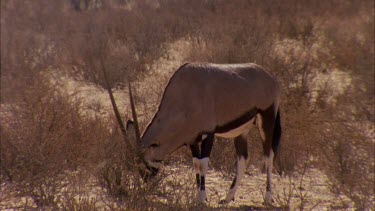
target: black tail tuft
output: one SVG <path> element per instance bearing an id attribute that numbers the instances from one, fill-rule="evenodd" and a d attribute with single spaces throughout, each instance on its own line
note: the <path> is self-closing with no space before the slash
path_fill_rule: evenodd
<path id="1" fill-rule="evenodd" d="M 280 113 L 278 109 L 275 122 L 273 135 L 272 148 L 275 155 L 276 156 L 280 141 L 281 137 L 281 133 L 282 131 L 281 126 Z"/>

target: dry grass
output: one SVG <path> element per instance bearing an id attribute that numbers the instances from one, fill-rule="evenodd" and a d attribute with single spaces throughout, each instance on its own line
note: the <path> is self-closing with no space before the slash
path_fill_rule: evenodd
<path id="1" fill-rule="evenodd" d="M 242 190 L 238 202 L 221 208 L 215 203 L 229 186 L 234 170 L 234 147 L 231 141 L 217 139 L 212 154 L 210 172 L 212 176 L 210 202 L 205 205 L 196 205 L 193 176 L 184 178 L 178 174 L 189 168 L 191 160 L 189 151 L 184 147 L 171 155 L 166 167 L 157 180 L 146 184 L 139 178 L 133 155 L 121 134 L 106 101 L 102 91 L 107 87 L 103 79 L 103 70 L 107 72 L 111 87 L 117 92 L 117 100 L 122 106 L 121 114 L 124 120 L 130 116 L 127 99 L 121 99 L 128 80 L 134 81 L 137 107 L 143 129 L 156 110 L 169 77 L 178 66 L 190 61 L 225 63 L 255 62 L 268 68 L 279 78 L 283 88 L 281 111 L 283 133 L 280 152 L 275 162 L 275 172 L 285 177 L 276 176 L 275 206 L 292 209 L 349 208 L 364 210 L 374 209 L 374 95 L 374 2 L 345 0 L 320 2 L 292 0 L 276 3 L 272 1 L 201 1 L 197 0 L 125 1 L 116 0 L 104 1 L 79 0 L 57 1 L 52 4 L 42 0 L 27 2 L 16 0 L 1 1 L 1 146 L 0 178 L 1 184 L 0 209 L 13 209 L 126 210 L 165 209 L 264 208 L 261 203 L 265 176 L 260 173 L 263 167 L 262 154 L 262 142 L 255 128 L 249 133 L 250 169 L 247 176 L 251 182 L 243 184 L 249 191 Z M 80 88 L 73 92 L 65 90 L 69 86 L 65 80 L 59 81 L 51 76 L 75 79 L 74 83 L 89 87 L 83 93 Z M 316 171 L 327 176 L 315 184 Z M 328 201 L 318 195 L 328 196 Z"/>

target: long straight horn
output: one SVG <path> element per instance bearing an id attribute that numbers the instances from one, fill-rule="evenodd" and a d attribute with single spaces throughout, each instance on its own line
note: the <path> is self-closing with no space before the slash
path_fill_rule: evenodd
<path id="1" fill-rule="evenodd" d="M 140 137 L 139 126 L 136 113 L 135 108 L 134 101 L 132 93 L 131 85 L 130 80 L 128 86 L 129 90 L 130 102 L 132 112 L 132 116 L 134 121 L 136 137 L 137 140 L 136 140 L 139 145 Z"/>

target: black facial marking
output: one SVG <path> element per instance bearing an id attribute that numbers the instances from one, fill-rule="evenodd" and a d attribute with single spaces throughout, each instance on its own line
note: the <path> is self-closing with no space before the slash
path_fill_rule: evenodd
<path id="1" fill-rule="evenodd" d="M 146 168 L 149 172 L 142 172 L 142 176 L 144 179 L 146 181 L 151 178 L 157 175 L 157 174 L 159 170 L 160 169 L 150 166 L 144 159 L 143 162 Z"/>
<path id="2" fill-rule="evenodd" d="M 151 147 L 159 147 L 159 144 L 154 143 L 149 146 Z"/>
<path id="3" fill-rule="evenodd" d="M 157 172 L 158 174 L 159 169 L 154 167 L 146 166 L 147 168 L 151 173 L 150 177 L 151 176 L 156 176 Z"/>
<path id="4" fill-rule="evenodd" d="M 233 120 L 223 125 L 220 125 L 216 126 L 215 131 L 215 133 L 225 133 L 237 128 L 244 124 L 248 122 L 253 118 L 255 117 L 258 112 L 258 108 L 254 108 L 252 109 L 236 119 Z"/>
<path id="5" fill-rule="evenodd" d="M 133 125 L 135 123 L 131 120 L 128 120 L 126 126 L 127 131 L 128 130 L 130 125 Z"/>
<path id="6" fill-rule="evenodd" d="M 145 182 L 148 182 L 148 180 L 156 176 L 156 175 L 159 170 L 159 169 L 152 167 L 146 166 L 146 169 L 148 170 L 140 170 L 140 174 L 142 178 Z"/>

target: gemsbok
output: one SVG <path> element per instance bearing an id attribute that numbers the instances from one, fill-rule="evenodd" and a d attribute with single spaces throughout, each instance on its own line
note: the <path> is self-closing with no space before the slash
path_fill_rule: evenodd
<path id="1" fill-rule="evenodd" d="M 205 189 L 205 180 L 209 159 L 215 136 L 230 138 L 234 138 L 234 144 L 237 156 L 237 162 L 236 175 L 225 198 L 220 202 L 228 203 L 234 200 L 235 194 L 245 171 L 249 157 L 246 137 L 250 127 L 256 116 L 263 143 L 263 148 L 266 159 L 266 169 L 267 175 L 265 203 L 269 205 L 272 201 L 271 176 L 274 156 L 276 155 L 281 135 L 281 129 L 279 109 L 280 91 L 280 85 L 276 78 L 260 66 L 252 63 L 244 64 L 225 64 L 189 63 L 181 66 L 170 79 L 166 87 L 157 112 L 141 136 L 140 136 L 131 89 L 129 82 L 129 92 L 134 122 L 129 120 L 127 124 L 127 134 L 140 152 L 140 160 L 144 166 L 143 176 L 148 178 L 156 175 L 165 157 L 183 145 L 189 145 L 192 153 L 197 185 L 199 189 L 198 201 L 202 202 L 207 200 Z"/>

